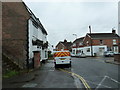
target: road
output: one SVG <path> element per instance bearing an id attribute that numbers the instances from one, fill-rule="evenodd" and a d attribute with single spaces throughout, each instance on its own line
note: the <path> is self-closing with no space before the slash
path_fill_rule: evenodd
<path id="1" fill-rule="evenodd" d="M 97 88 L 95 89 L 100 88 L 118 88 L 118 84 L 120 84 L 118 81 L 118 65 L 111 64 L 103 62 L 105 61 L 103 60 L 109 60 L 114 58 L 100 57 L 96 57 L 98 58 L 92 57 L 94 58 L 90 57 L 87 57 L 89 58 L 72 58 L 73 60 L 72 65 L 72 69 L 71 71 L 77 74 L 82 76 L 87 82 L 90 86 L 92 88 Z"/>
<path id="2" fill-rule="evenodd" d="M 70 72 L 72 72 L 82 77 L 84 77 L 83 78 L 91 88 L 96 90 L 102 88 L 118 88 L 118 85 L 120 85 L 120 83 L 118 79 L 118 65 L 107 63 L 103 62 L 106 60 L 110 60 L 114 58 L 94 57 L 88 57 L 86 58 L 72 58 L 72 67 L 70 68 L 66 67 L 62 67 L 62 69 L 63 69 L 69 72 L 66 72 L 64 72 L 58 69 L 55 69 L 54 66 L 53 60 L 49 60 L 44 64 L 42 66 L 39 70 L 35 71 L 34 75 L 36 76 L 35 78 L 29 81 L 20 82 L 14 83 L 16 82 L 9 83 L 7 86 L 3 85 L 5 87 L 9 87 L 14 88 L 12 87 L 23 88 L 84 88 L 84 85 L 79 78 L 76 77 L 70 73 L 67 73 Z"/>

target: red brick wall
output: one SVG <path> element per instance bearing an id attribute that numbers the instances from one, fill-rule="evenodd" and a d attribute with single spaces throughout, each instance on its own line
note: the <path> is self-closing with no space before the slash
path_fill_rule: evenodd
<path id="1" fill-rule="evenodd" d="M 112 47 L 113 45 L 113 39 L 92 39 L 92 45 L 107 45 L 108 47 Z M 85 46 L 90 46 L 91 44 L 91 38 L 88 36 L 86 36 L 84 42 L 83 41 L 84 45 Z M 118 39 L 116 39 L 116 45 L 118 45 Z M 103 44 L 100 44 L 100 40 L 103 40 Z M 89 44 L 87 44 L 87 41 L 89 41 Z"/>
<path id="2" fill-rule="evenodd" d="M 93 45 L 107 45 L 109 47 L 113 46 L 113 39 L 94 39 L 93 41 Z M 100 40 L 103 40 L 103 44 L 100 44 Z M 118 46 L 118 39 L 116 39 L 117 43 Z"/>
<path id="3" fill-rule="evenodd" d="M 29 19 L 29 15 L 23 3 L 21 2 L 3 2 L 2 5 L 2 53 L 6 54 L 9 58 L 20 65 L 22 68 L 23 66 L 24 64 L 25 66 L 25 61 L 27 58 L 27 20 Z"/>
<path id="4" fill-rule="evenodd" d="M 83 43 L 84 46 L 90 46 L 91 44 L 91 38 L 90 37 L 86 35 L 86 36 Z M 87 45 L 87 40 L 89 43 Z"/>

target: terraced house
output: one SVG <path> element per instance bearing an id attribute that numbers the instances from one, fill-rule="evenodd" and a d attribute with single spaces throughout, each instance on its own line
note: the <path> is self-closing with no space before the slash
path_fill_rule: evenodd
<path id="1" fill-rule="evenodd" d="M 22 2 L 3 2 L 2 5 L 2 44 L 2 51 L 3 57 L 7 57 L 8 58 L 10 62 L 12 62 L 17 65 L 22 69 L 27 68 L 36 68 L 40 67 L 41 64 L 40 63 L 48 58 L 47 49 L 48 48 L 47 33 L 45 29 L 38 18 L 34 15 L 32 11 L 26 6 L 24 2 L 20 1 Z M 3 61 L 4 63 L 4 58 Z"/>

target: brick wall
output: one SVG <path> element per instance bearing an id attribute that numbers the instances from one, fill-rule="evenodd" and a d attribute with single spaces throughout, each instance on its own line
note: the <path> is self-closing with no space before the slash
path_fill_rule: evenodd
<path id="1" fill-rule="evenodd" d="M 2 53 L 6 54 L 9 58 L 20 65 L 22 67 L 26 66 L 25 64 L 27 57 L 27 43 L 28 45 L 27 40 L 27 21 L 29 18 L 29 14 L 26 9 L 23 3 L 21 2 L 3 2 L 2 5 Z"/>
<path id="2" fill-rule="evenodd" d="M 92 45 L 107 45 L 108 47 L 112 47 L 113 45 L 113 39 L 92 39 Z M 84 46 L 90 46 L 91 44 L 91 38 L 88 36 L 86 36 L 86 37 L 83 43 L 84 43 Z M 116 39 L 116 45 L 118 45 L 118 39 Z M 100 44 L 100 40 L 103 40 L 103 44 Z M 87 45 L 87 40 L 89 43 Z"/>
<path id="3" fill-rule="evenodd" d="M 107 45 L 109 47 L 113 46 L 113 39 L 94 39 L 93 41 L 93 45 Z M 103 44 L 100 44 L 100 40 L 103 40 Z M 118 46 L 118 39 L 116 39 L 117 43 Z"/>

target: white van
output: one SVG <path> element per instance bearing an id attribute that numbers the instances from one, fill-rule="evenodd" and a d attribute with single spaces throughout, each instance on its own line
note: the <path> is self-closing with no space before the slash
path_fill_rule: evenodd
<path id="1" fill-rule="evenodd" d="M 70 52 L 68 50 L 65 50 L 61 51 L 54 51 L 54 60 L 55 68 L 59 65 L 64 65 L 62 64 L 66 65 L 70 65 L 68 66 L 71 67 L 71 59 Z"/>

